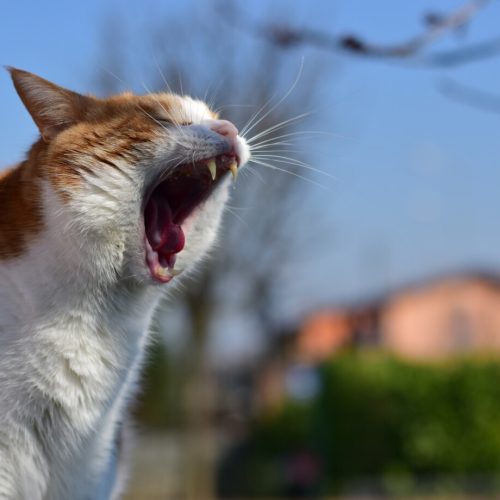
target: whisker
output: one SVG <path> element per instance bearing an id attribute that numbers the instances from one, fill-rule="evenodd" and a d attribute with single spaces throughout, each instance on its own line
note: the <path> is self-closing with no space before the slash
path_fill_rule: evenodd
<path id="1" fill-rule="evenodd" d="M 170 140 L 175 143 L 182 146 L 186 146 L 186 144 L 180 139 L 187 138 L 185 132 L 181 129 L 179 125 L 175 124 L 174 125 L 177 129 L 178 127 L 179 133 L 181 136 L 180 138 L 176 137 L 171 137 Z M 141 106 L 137 106 L 137 108 L 152 120 L 156 122 L 163 130 L 168 131 L 168 129 L 161 121 L 157 120 L 154 116 L 149 113 L 143 108 Z"/>
<path id="2" fill-rule="evenodd" d="M 240 135 L 243 136 L 255 126 L 259 123 L 271 112 L 280 104 L 284 101 L 293 90 L 299 79 L 303 68 L 304 58 L 302 58 L 298 73 L 296 78 L 291 87 L 283 98 L 272 108 L 265 115 L 260 118 L 258 122 L 254 123 L 254 122 L 265 109 L 273 100 L 276 97 L 277 93 L 276 91 L 251 117 L 248 121 L 246 125 L 242 129 Z"/>
<path id="3" fill-rule="evenodd" d="M 245 225 L 249 230 L 250 228 L 250 226 L 247 221 L 246 221 L 237 213 L 230 207 L 227 204 L 226 207 L 226 211 L 232 215 L 239 221 Z"/>
<path id="4" fill-rule="evenodd" d="M 105 71 L 107 73 L 114 78 L 126 88 L 128 86 L 124 80 L 118 76 L 113 72 L 107 68 L 101 65 L 99 65 L 101 70 Z"/>
<path id="5" fill-rule="evenodd" d="M 167 80 L 161 68 L 155 53 L 153 53 L 153 59 L 161 78 L 165 85 L 167 89 L 170 93 L 175 94 L 172 89 Z M 142 85 L 145 90 L 154 97 L 156 101 L 163 110 L 168 114 L 165 108 L 159 100 L 154 93 L 150 91 L 142 80 Z M 173 122 L 173 124 L 179 132 L 181 136 L 185 136 L 185 133 L 180 124 Z M 163 128 L 167 131 L 167 129 L 162 123 Z"/>
<path id="6" fill-rule="evenodd" d="M 251 158 L 256 158 L 261 160 L 265 160 L 267 159 L 281 163 L 290 164 L 301 167 L 308 170 L 315 172 L 328 177 L 332 179 L 336 179 L 333 175 L 325 171 L 312 166 L 297 159 L 287 157 L 279 155 L 255 155 Z"/>
<path id="7" fill-rule="evenodd" d="M 295 146 L 298 144 L 286 141 L 280 141 L 278 142 L 274 142 L 249 146 L 250 151 L 257 151 L 264 150 L 267 148 L 277 146 Z"/>
<path id="8" fill-rule="evenodd" d="M 288 174 L 303 180 L 309 183 L 326 190 L 331 191 L 327 186 L 318 183 L 306 177 L 289 170 L 283 169 L 272 164 L 251 158 L 250 162 L 275 170 Z"/>
<path id="9" fill-rule="evenodd" d="M 168 91 L 173 94 L 174 93 L 165 76 L 160 66 L 157 58 L 155 54 L 153 54 L 153 58 L 157 69 L 160 75 L 160 76 L 164 83 Z"/>
<path id="10" fill-rule="evenodd" d="M 309 131 L 300 131 L 292 132 L 284 134 L 278 136 L 274 136 L 268 139 L 265 139 L 253 145 L 250 145 L 251 149 L 253 149 L 257 146 L 268 143 L 270 141 L 276 140 L 289 137 L 305 135 L 328 135 L 336 138 L 341 137 L 337 135 L 322 131 L 313 131 L 307 130 Z"/>
<path id="11" fill-rule="evenodd" d="M 257 207 L 253 206 L 249 207 L 244 207 L 227 204 L 226 203 L 226 207 L 230 208 L 234 210 L 245 211 L 253 210 Z"/>
<path id="12" fill-rule="evenodd" d="M 303 153 L 307 150 L 303 149 L 289 149 L 291 148 L 284 149 L 286 148 L 276 149 L 272 144 L 269 148 L 269 149 L 263 147 L 255 150 L 251 148 L 251 152 L 256 151 L 256 154 L 264 154 L 269 153 L 271 154 L 290 153 L 305 154 Z M 296 146 L 296 143 L 295 145 L 291 143 L 285 143 L 285 145 Z"/>
<path id="13" fill-rule="evenodd" d="M 252 175 L 258 179 L 261 183 L 265 184 L 265 179 L 261 176 L 259 172 L 248 163 L 245 166 L 245 168 L 241 170 L 241 174 L 238 175 L 247 175 L 247 173 Z"/>
<path id="14" fill-rule="evenodd" d="M 177 77 L 179 85 L 181 95 L 183 96 L 185 95 L 183 87 L 182 77 L 180 69 L 178 69 L 177 73 Z"/>
<path id="15" fill-rule="evenodd" d="M 258 118 L 260 114 L 272 101 L 276 96 L 277 92 L 276 92 L 266 101 L 265 101 L 263 105 L 254 113 L 252 115 L 245 125 L 241 128 L 240 135 L 243 136 L 249 129 L 250 125 L 252 125 L 254 121 L 254 120 Z"/>
<path id="16" fill-rule="evenodd" d="M 210 90 L 210 86 L 207 86 L 207 89 L 204 96 L 203 101 L 205 101 L 210 109 L 212 109 L 215 105 L 216 100 L 219 94 L 221 88 L 223 84 L 227 80 L 228 76 L 227 75 L 219 79 L 213 90 Z M 209 91 L 211 94 L 210 98 L 209 96 Z"/>
<path id="17" fill-rule="evenodd" d="M 298 73 L 291 87 L 279 101 L 275 104 L 265 113 L 256 121 L 249 127 L 245 129 L 245 134 L 247 133 L 260 123 L 276 109 L 280 104 L 284 102 L 293 91 L 298 83 L 299 80 L 302 74 L 304 63 L 304 59 L 302 56 L 301 62 Z"/>
<path id="18" fill-rule="evenodd" d="M 214 111 L 219 112 L 227 108 L 238 108 L 249 107 L 253 107 L 253 105 L 251 104 L 238 104 L 230 103 L 232 104 L 227 104 L 218 106 Z"/>
<path id="19" fill-rule="evenodd" d="M 247 140 L 248 143 L 251 143 L 257 139 L 263 136 L 268 135 L 272 132 L 279 129 L 283 128 L 291 123 L 293 123 L 314 113 L 313 111 L 309 111 L 287 119 L 272 126 L 258 133 Z"/>
<path id="20" fill-rule="evenodd" d="M 145 109 L 138 105 L 137 108 L 138 109 L 151 119 L 156 122 L 159 126 L 166 130 L 167 130 L 165 126 L 158 120 L 153 116 L 145 110 Z"/>
<path id="21" fill-rule="evenodd" d="M 161 102 L 156 95 L 156 94 L 151 91 L 146 85 L 143 81 L 141 83 L 144 89 L 149 94 L 153 97 L 163 111 L 168 115 L 167 111 Z M 172 123 L 179 132 L 181 135 L 185 136 L 185 132 L 184 131 L 180 125 L 175 123 L 176 122 L 172 122 Z M 154 120 L 161 125 L 164 130 L 168 130 L 168 128 L 158 120 Z M 168 87 L 168 83 L 164 80 L 167 85 L 167 89 Z M 161 73 L 161 70 L 158 66 L 158 68 Z M 150 113 L 147 115 L 151 117 Z"/>

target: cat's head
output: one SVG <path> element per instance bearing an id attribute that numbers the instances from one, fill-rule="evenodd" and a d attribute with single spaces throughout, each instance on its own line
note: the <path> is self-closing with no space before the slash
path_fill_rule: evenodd
<path id="1" fill-rule="evenodd" d="M 95 261 L 96 268 L 110 276 L 131 276 L 142 282 L 168 283 L 179 270 L 189 268 L 204 254 L 214 241 L 231 181 L 249 158 L 249 149 L 232 123 L 222 120 L 203 102 L 184 96 L 162 93 L 139 96 L 128 93 L 104 99 L 81 95 L 63 88 L 25 71 L 9 69 L 17 91 L 40 131 L 41 139 L 31 150 L 28 163 L 43 186 L 42 199 L 43 217 L 53 236 Z"/>

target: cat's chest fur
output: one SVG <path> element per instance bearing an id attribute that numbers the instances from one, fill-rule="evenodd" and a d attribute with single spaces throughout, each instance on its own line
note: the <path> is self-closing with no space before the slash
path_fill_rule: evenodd
<path id="1" fill-rule="evenodd" d="M 159 289 L 120 284 L 99 287 L 88 268 L 88 262 L 75 263 L 75 255 L 63 255 L 48 227 L 32 243 L 24 254 L 7 262 L 0 262 L 0 275 L 3 285 L 0 289 L 0 436 L 8 435 L 10 452 L 14 454 L 17 467 L 13 498 L 96 498 L 108 498 L 110 487 L 103 478 L 111 472 L 123 412 L 128 396 L 133 392 L 144 351 L 150 319 L 159 297 Z M 0 473 L 0 493 L 2 480 Z"/>
<path id="2" fill-rule="evenodd" d="M 141 96 L 126 94 L 103 100 L 73 93 L 27 72 L 11 69 L 15 87 L 39 129 L 42 137 L 31 149 L 26 160 L 0 179 L 0 499 L 53 500 L 105 500 L 119 497 L 124 485 L 122 430 L 126 403 L 134 390 L 147 343 L 149 326 L 155 307 L 181 269 L 187 274 L 210 248 L 216 236 L 228 191 L 228 172 L 235 173 L 249 159 L 248 147 L 232 123 L 220 119 L 200 101 L 168 94 Z"/>

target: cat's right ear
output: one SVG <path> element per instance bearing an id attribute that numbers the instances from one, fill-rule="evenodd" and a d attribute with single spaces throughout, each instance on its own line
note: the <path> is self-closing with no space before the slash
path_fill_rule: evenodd
<path id="1" fill-rule="evenodd" d="M 17 92 L 37 126 L 44 140 L 48 141 L 61 131 L 83 118 L 85 111 L 91 104 L 92 98 L 79 94 L 58 86 L 38 76 L 23 70 L 7 67 L 10 73 Z"/>

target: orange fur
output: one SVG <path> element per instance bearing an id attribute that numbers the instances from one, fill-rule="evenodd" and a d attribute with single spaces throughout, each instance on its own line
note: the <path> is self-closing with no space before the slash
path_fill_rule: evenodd
<path id="1" fill-rule="evenodd" d="M 9 170 L 0 180 L 0 258 L 10 258 L 18 256 L 22 253 L 26 243 L 41 230 L 42 224 L 39 203 L 39 192 L 38 183 L 33 181 L 37 174 L 28 162 L 23 168 L 19 167 Z"/>
<path id="2" fill-rule="evenodd" d="M 72 500 L 117 498 L 124 487 L 125 463 L 115 443 L 125 417 L 127 403 L 134 393 L 154 311 L 170 281 L 193 270 L 215 242 L 229 192 L 230 176 L 249 160 L 250 148 L 233 123 L 216 119 L 205 103 L 188 97 L 162 93 L 138 97 L 129 93 L 107 99 L 79 95 L 24 71 L 10 69 L 15 87 L 41 134 L 23 162 L 0 176 L 0 260 L 3 286 L 0 290 L 0 498 Z"/>
<path id="3" fill-rule="evenodd" d="M 69 191 L 78 188 L 81 181 L 81 171 L 90 168 L 81 166 L 82 158 L 94 160 L 95 168 L 118 168 L 115 161 L 120 157 L 135 161 L 141 153 L 141 145 L 151 140 L 157 127 L 155 120 L 166 120 L 179 125 L 185 125 L 190 123 L 181 112 L 182 107 L 177 105 L 179 97 L 171 94 L 156 94 L 141 96 L 128 93 L 104 99 L 81 95 L 58 86 L 33 74 L 10 67 L 11 76 L 18 94 L 40 130 L 41 138 L 29 151 L 27 159 L 0 178 L 0 258 L 16 257 L 22 253 L 26 243 L 42 229 L 42 220 L 39 204 L 41 179 L 48 180 L 59 194 L 63 201 L 68 201 Z M 213 118 L 217 118 L 217 113 L 210 113 Z"/>

